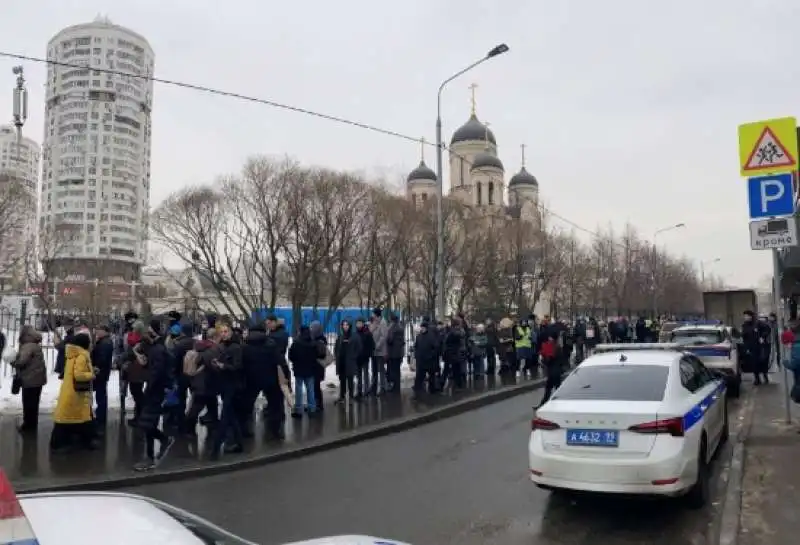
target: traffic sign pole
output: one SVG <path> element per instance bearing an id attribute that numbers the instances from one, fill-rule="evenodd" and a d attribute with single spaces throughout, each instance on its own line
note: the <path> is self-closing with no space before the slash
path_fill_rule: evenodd
<path id="1" fill-rule="evenodd" d="M 779 327 L 784 321 L 784 310 L 781 304 L 780 263 L 778 249 L 772 249 L 773 273 L 773 303 L 777 318 L 775 327 Z M 789 375 L 785 365 L 782 365 L 783 368 L 785 397 L 785 420 L 787 424 L 792 424 L 791 413 L 791 408 L 789 384 Z M 776 355 L 778 360 L 778 364 L 782 364 L 783 359 L 781 352 L 783 348 L 781 341 L 776 344 Z M 780 331 L 778 331 L 778 337 L 780 341 Z"/>

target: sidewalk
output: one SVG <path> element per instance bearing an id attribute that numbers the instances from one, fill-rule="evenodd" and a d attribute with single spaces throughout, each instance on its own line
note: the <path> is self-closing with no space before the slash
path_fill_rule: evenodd
<path id="1" fill-rule="evenodd" d="M 260 458 L 305 447 L 376 428 L 381 424 L 408 419 L 489 392 L 501 393 L 524 384 L 534 385 L 532 381 L 490 379 L 483 383 L 479 383 L 454 395 L 426 396 L 419 400 L 412 400 L 408 383 L 399 394 L 367 399 L 350 407 L 334 406 L 334 391 L 326 391 L 325 411 L 321 418 L 296 420 L 287 417 L 286 438 L 282 443 L 265 439 L 258 409 L 255 437 L 246 441 L 244 454 L 223 455 L 219 461 L 209 461 L 205 455 L 208 431 L 204 426 L 198 426 L 198 439 L 182 437 L 178 440 L 160 466 L 153 473 L 166 473 L 194 468 L 227 465 Z M 0 464 L 15 487 L 20 491 L 100 481 L 124 479 L 143 475 L 132 471 L 133 464 L 141 459 L 145 447 L 141 431 L 129 428 L 122 420 L 119 412 L 111 412 L 106 434 L 98 450 L 89 452 L 81 451 L 51 455 L 48 446 L 52 423 L 51 415 L 41 415 L 38 435 L 33 437 L 21 436 L 16 429 L 18 417 L 0 416 Z"/>
<path id="2" fill-rule="evenodd" d="M 800 417 L 800 405 L 792 403 L 791 407 L 794 423 L 788 426 L 785 421 L 785 392 L 783 382 L 783 370 L 770 375 L 771 384 L 759 387 L 754 391 L 752 422 L 746 433 L 742 486 L 742 497 L 738 545 L 786 545 L 797 542 L 797 517 L 800 504 L 800 429 L 797 424 Z"/>

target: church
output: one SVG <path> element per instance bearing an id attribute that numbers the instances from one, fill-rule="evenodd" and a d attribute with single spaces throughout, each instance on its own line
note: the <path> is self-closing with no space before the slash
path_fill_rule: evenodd
<path id="1" fill-rule="evenodd" d="M 474 92 L 476 85 L 472 85 L 472 108 L 470 118 L 452 134 L 449 146 L 449 196 L 472 208 L 475 213 L 488 217 L 511 219 L 521 219 L 539 227 L 541 223 L 538 194 L 539 190 L 538 180 L 525 168 L 524 145 L 521 146 L 522 153 L 520 170 L 506 182 L 506 172 L 504 164 L 499 157 L 497 139 L 487 123 L 481 122 L 477 116 Z M 427 165 L 423 156 L 420 163 L 407 177 L 407 196 L 415 205 L 420 206 L 427 201 L 436 199 L 437 185 L 436 172 Z"/>

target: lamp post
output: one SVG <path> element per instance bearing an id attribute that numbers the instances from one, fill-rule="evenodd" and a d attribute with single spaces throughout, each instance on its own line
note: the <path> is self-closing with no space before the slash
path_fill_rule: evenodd
<path id="1" fill-rule="evenodd" d="M 705 288 L 705 266 L 719 262 L 722 258 L 716 258 L 709 260 L 700 262 L 701 282 L 701 287 Z"/>
<path id="2" fill-rule="evenodd" d="M 437 185 L 436 205 L 437 227 L 436 265 L 437 298 L 438 308 L 436 312 L 438 319 L 443 319 L 446 313 L 444 258 L 443 180 L 443 150 L 442 133 L 441 102 L 442 92 L 447 84 L 486 61 L 509 51 L 509 46 L 503 43 L 491 49 L 486 55 L 444 80 L 439 86 L 437 96 L 436 143 L 436 163 Z"/>
<path id="3" fill-rule="evenodd" d="M 653 320 L 657 319 L 658 315 L 657 308 L 657 288 L 656 275 L 658 251 L 657 246 L 657 241 L 658 235 L 662 234 L 662 233 L 685 227 L 685 223 L 678 223 L 656 230 L 653 235 L 653 294 L 652 298 Z"/>

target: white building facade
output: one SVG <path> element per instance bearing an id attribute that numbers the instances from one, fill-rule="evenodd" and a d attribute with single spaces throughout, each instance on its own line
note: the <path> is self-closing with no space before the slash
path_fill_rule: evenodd
<path id="1" fill-rule="evenodd" d="M 0 235 L 0 291 L 10 288 L 10 279 L 21 270 L 13 265 L 22 265 L 23 254 L 29 247 L 35 233 L 40 162 L 40 147 L 34 140 L 24 137 L 18 141 L 16 128 L 12 125 L 0 126 L 0 200 L 0 209 L 4 216 L 0 221 L 3 231 Z"/>
<path id="2" fill-rule="evenodd" d="M 136 279 L 146 259 L 149 205 L 152 124 L 151 120 L 153 88 L 154 52 L 145 38 L 104 18 L 97 18 L 94 22 L 67 27 L 48 42 L 47 58 L 60 64 L 48 64 L 43 147 L 43 166 L 39 224 L 41 233 L 49 233 L 58 228 L 68 228 L 71 240 L 53 256 L 42 257 L 58 259 L 67 275 L 103 277 L 122 276 L 129 280 Z"/>

